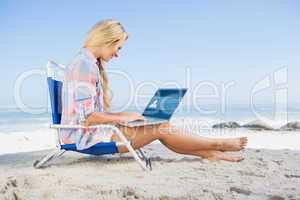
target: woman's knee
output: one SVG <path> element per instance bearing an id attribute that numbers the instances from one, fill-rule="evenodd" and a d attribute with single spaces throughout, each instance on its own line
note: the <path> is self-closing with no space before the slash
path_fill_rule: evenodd
<path id="1" fill-rule="evenodd" d="M 117 126 L 117 127 L 119 130 L 128 140 L 133 137 L 134 131 L 133 132 L 132 128 L 127 127 L 123 126 Z M 121 137 L 120 139 L 118 134 L 113 134 L 112 138 L 110 138 L 114 141 L 121 141 Z"/>
<path id="2" fill-rule="evenodd" d="M 175 134 L 173 133 L 177 130 L 168 122 L 167 123 L 163 123 L 158 125 L 157 129 L 156 133 L 157 131 L 158 137 L 159 139 L 163 139 L 163 138 L 167 136 L 165 135 Z"/>
<path id="3" fill-rule="evenodd" d="M 162 139 L 167 135 L 173 133 L 174 133 L 175 129 L 168 121 L 167 123 L 157 124 L 159 125 L 154 125 L 139 127 L 129 128 L 131 127 L 118 126 L 119 130 L 124 134 L 127 139 L 132 140 L 137 136 L 147 135 L 148 137 L 151 136 L 155 139 Z M 115 135 L 114 139 L 118 138 Z"/>

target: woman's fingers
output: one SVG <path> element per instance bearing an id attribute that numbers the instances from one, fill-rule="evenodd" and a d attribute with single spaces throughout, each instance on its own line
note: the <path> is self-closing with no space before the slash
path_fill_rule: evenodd
<path id="1" fill-rule="evenodd" d="M 80 121 L 80 125 L 84 126 L 88 126 L 91 125 L 88 120 L 82 120 L 84 121 Z"/>
<path id="2" fill-rule="evenodd" d="M 144 116 L 142 115 L 140 115 L 139 118 L 141 120 L 145 120 Z"/>
<path id="3" fill-rule="evenodd" d="M 137 120 L 143 120 L 145 119 L 144 116 L 139 113 L 133 112 L 124 112 L 123 111 L 122 116 L 120 120 L 121 121 L 129 122 Z"/>

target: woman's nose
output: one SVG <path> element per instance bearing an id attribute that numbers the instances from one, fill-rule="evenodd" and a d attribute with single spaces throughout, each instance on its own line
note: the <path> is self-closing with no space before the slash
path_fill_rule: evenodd
<path id="1" fill-rule="evenodd" d="M 115 57 L 117 58 L 119 56 L 118 53 L 115 53 L 114 56 Z"/>

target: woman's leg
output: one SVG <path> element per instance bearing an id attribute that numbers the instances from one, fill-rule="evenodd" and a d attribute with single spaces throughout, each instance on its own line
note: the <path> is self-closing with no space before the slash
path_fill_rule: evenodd
<path id="1" fill-rule="evenodd" d="M 243 157 L 239 156 L 231 156 L 221 151 L 213 150 L 202 150 L 193 152 L 189 152 L 183 151 L 179 149 L 177 149 L 167 144 L 164 144 L 165 146 L 171 150 L 172 150 L 177 153 L 190 155 L 194 155 L 197 156 L 211 160 L 224 160 L 234 162 L 238 162 L 244 159 Z"/>
<path id="2" fill-rule="evenodd" d="M 167 123 L 165 124 L 158 125 L 139 127 L 131 128 L 120 126 L 120 129 L 124 134 L 131 142 L 134 148 L 139 148 L 145 145 L 150 143 L 155 140 L 158 139 L 164 144 L 168 147 L 168 146 L 178 150 L 190 153 L 203 150 L 208 150 L 231 151 L 238 151 L 242 149 L 246 146 L 247 142 L 247 138 L 243 137 L 241 138 L 219 139 L 204 137 L 188 135 L 187 133 L 182 132 Z M 112 138 L 112 140 L 119 140 L 115 134 Z M 122 152 L 122 146 L 121 149 Z"/>

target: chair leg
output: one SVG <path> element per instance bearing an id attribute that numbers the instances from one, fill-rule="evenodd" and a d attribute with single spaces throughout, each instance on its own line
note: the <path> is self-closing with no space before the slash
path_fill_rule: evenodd
<path id="1" fill-rule="evenodd" d="M 129 141 L 126 145 L 126 146 L 129 151 L 133 156 L 135 160 L 136 160 L 143 170 L 148 171 L 150 170 L 147 168 L 147 167 L 142 161 L 133 148 L 130 144 Z"/>
<path id="2" fill-rule="evenodd" d="M 152 166 L 150 157 L 145 154 L 142 149 L 138 149 L 138 153 L 140 154 L 138 154 L 141 159 L 145 161 L 146 165 L 146 167 L 147 167 L 151 170 L 152 170 Z"/>
<path id="3" fill-rule="evenodd" d="M 130 143 L 119 129 L 116 129 L 116 133 L 119 137 L 125 144 L 125 145 L 128 150 L 133 156 L 134 158 L 138 163 L 144 171 L 150 171 L 147 167 L 142 161 L 140 157 L 138 156 L 136 152 L 133 148 Z"/>
<path id="4" fill-rule="evenodd" d="M 37 169 L 40 168 L 41 168 L 48 162 L 56 158 L 56 159 L 63 155 L 66 151 L 65 150 L 57 149 L 56 149 L 40 159 L 41 160 L 37 160 L 33 163 L 33 167 Z"/>

